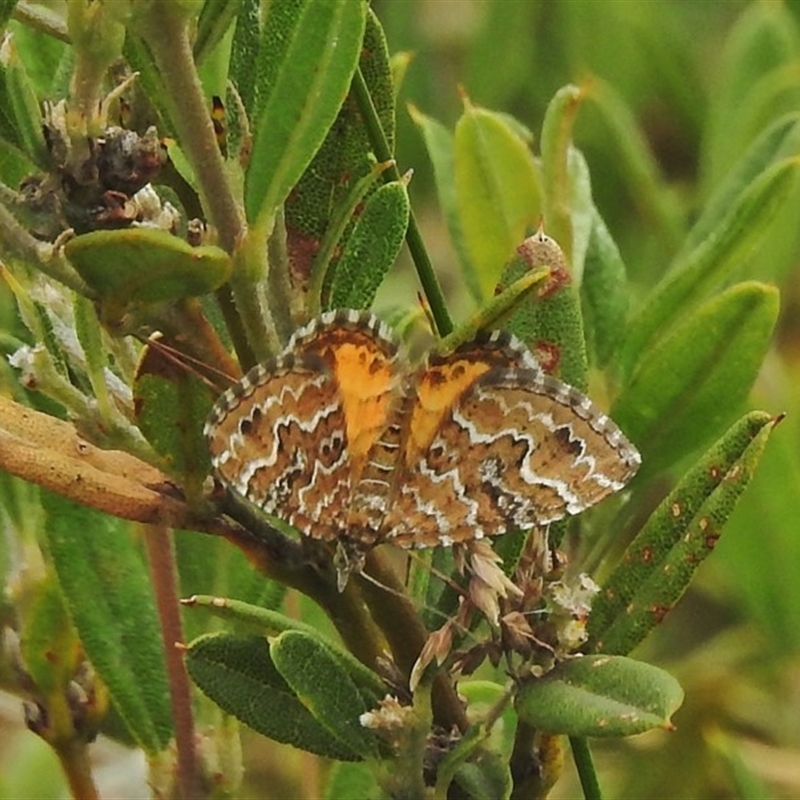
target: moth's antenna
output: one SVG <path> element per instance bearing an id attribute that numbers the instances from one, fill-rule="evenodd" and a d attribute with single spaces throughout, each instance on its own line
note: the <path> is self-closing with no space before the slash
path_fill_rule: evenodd
<path id="1" fill-rule="evenodd" d="M 221 392 L 219 385 L 205 375 L 204 372 L 218 378 L 227 385 L 232 385 L 237 380 L 225 372 L 160 340 L 157 333 L 145 338 L 139 335 L 135 336 L 143 345 L 150 346 L 171 363 L 187 371 L 192 371 L 195 376 L 209 388 L 216 392 Z"/>

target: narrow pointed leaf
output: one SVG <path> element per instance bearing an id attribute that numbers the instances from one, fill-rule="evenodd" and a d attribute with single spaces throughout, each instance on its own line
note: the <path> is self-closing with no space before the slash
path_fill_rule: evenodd
<path id="1" fill-rule="evenodd" d="M 588 629 L 597 650 L 605 653 L 624 654 L 629 652 L 665 617 L 685 591 L 695 571 L 715 546 L 724 525 L 751 479 L 774 426 L 774 419 L 762 412 L 751 412 L 735 424 L 703 457 L 656 509 L 628 548 L 596 599 L 589 620 Z"/>
<path id="2" fill-rule="evenodd" d="M 573 264 L 573 246 L 572 192 L 570 172 L 570 152 L 572 148 L 572 131 L 583 93 L 577 86 L 569 85 L 560 88 L 549 104 L 543 121 L 541 140 L 541 160 L 543 195 L 543 213 L 549 234 L 558 241 L 564 251 L 568 266 Z"/>
<path id="3" fill-rule="evenodd" d="M 611 412 L 614 419 L 640 449 L 643 459 L 643 472 L 650 474 L 673 463 L 682 456 L 705 445 L 721 434 L 741 410 L 767 350 L 779 311 L 779 297 L 776 289 L 759 283 L 749 282 L 734 286 L 698 308 L 668 336 L 649 351 L 648 356 L 621 394 Z"/>
<path id="4" fill-rule="evenodd" d="M 258 632 L 264 635 L 279 635 L 290 630 L 308 634 L 327 646 L 331 652 L 340 660 L 351 677 L 359 687 L 366 691 L 370 700 L 380 699 L 385 693 L 385 686 L 377 675 L 348 652 L 319 634 L 314 627 L 299 620 L 294 620 L 274 610 L 233 599 L 203 595 L 197 595 L 183 602 L 188 606 L 206 610 L 218 617 L 236 625 L 238 629 Z"/>
<path id="5" fill-rule="evenodd" d="M 348 748 L 363 757 L 377 756 L 377 743 L 372 731 L 362 726 L 359 719 L 360 715 L 369 709 L 358 689 L 341 663 L 331 652 L 327 645 L 314 636 L 300 631 L 286 631 L 272 641 L 270 651 L 275 667 L 294 691 L 300 702 L 327 730 Z"/>
<path id="6" fill-rule="evenodd" d="M 78 632 L 87 655 L 107 686 L 113 703 L 137 743 L 149 753 L 158 753 L 166 747 L 172 736 L 172 720 L 163 650 L 153 595 L 145 566 L 131 539 L 127 523 L 43 491 L 41 495 L 47 515 L 45 530 L 47 546 L 70 617 Z"/>
<path id="7" fill-rule="evenodd" d="M 211 634 L 199 638 L 189 645 L 186 655 L 187 670 L 198 687 L 225 711 L 265 736 L 326 757 L 348 761 L 359 760 L 360 755 L 320 724 L 304 706 L 273 664 L 268 643 L 264 637 L 227 634 Z"/>
<path id="8" fill-rule="evenodd" d="M 245 206 L 248 220 L 259 228 L 271 217 L 299 179 L 319 148 L 345 100 L 361 49 L 366 17 L 366 5 L 360 0 L 274 0 L 267 7 L 259 54 L 253 119 L 254 141 L 245 183 Z"/>
<path id="9" fill-rule="evenodd" d="M 34 163 L 41 169 L 48 169 L 50 160 L 43 136 L 43 121 L 39 103 L 32 84 L 21 61 L 13 38 L 3 41 L 2 61 L 0 65 L 0 136 L 9 143 L 17 147 Z"/>
<path id="10" fill-rule="evenodd" d="M 634 735 L 658 727 L 669 729 L 673 728 L 670 718 L 683 702 L 683 691 L 675 679 L 667 673 L 651 665 L 620 656 L 596 656 L 577 657 L 560 663 L 543 678 L 531 681 L 522 688 L 516 702 L 516 708 L 521 720 L 541 731 L 583 737 L 613 737 Z"/>

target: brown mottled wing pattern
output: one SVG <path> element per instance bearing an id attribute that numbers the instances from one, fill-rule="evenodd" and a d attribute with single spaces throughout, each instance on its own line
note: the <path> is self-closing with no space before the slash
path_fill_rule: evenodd
<path id="1" fill-rule="evenodd" d="M 287 522 L 309 537 L 326 540 L 335 539 L 346 530 L 353 489 L 364 466 L 369 450 L 384 429 L 395 383 L 393 365 L 397 348 L 387 328 L 374 317 L 353 312 L 326 313 L 293 336 L 283 354 L 273 362 L 257 366 L 218 399 L 205 427 L 215 475 L 222 483 L 272 515 Z"/>
<path id="2" fill-rule="evenodd" d="M 464 348 L 445 359 L 434 360 L 420 372 L 401 465 L 397 472 L 395 500 L 384 522 L 384 539 L 402 547 L 430 547 L 503 534 L 510 528 L 527 528 L 552 522 L 569 514 L 576 514 L 621 488 L 639 467 L 639 455 L 615 424 L 581 393 L 558 380 L 545 375 L 522 345 L 509 336 L 502 351 L 498 347 L 487 360 L 463 356 L 481 352 Z"/>

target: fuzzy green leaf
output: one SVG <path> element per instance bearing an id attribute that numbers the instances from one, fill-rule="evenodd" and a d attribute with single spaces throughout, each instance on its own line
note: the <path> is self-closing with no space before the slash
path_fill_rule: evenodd
<path id="1" fill-rule="evenodd" d="M 76 674 L 82 654 L 81 646 L 76 632 L 69 619 L 59 590 L 52 575 L 32 587 L 25 604 L 24 624 L 20 635 L 20 651 L 25 668 L 35 684 L 37 691 L 46 696 L 52 693 L 65 693 L 69 683 Z"/>
<path id="2" fill-rule="evenodd" d="M 285 205 L 287 244 L 294 279 L 302 284 L 312 275 L 316 275 L 317 285 L 321 286 L 330 261 L 335 260 L 335 250 L 349 235 L 348 228 L 355 209 L 367 192 L 374 190 L 374 179 L 377 175 L 368 134 L 355 102 L 351 96 L 344 104 L 318 151 L 287 199 Z M 390 148 L 394 148 L 395 128 L 394 99 L 387 45 L 382 27 L 371 10 L 367 15 L 363 45 L 358 64 Z"/>
<path id="3" fill-rule="evenodd" d="M 193 247 L 185 241 L 164 231 L 141 228 L 96 231 L 73 238 L 65 246 L 66 256 L 84 280 L 98 293 L 105 305 L 105 317 L 117 314 L 131 305 L 164 302 L 206 294 L 218 288 L 228 280 L 231 270 L 231 260 L 226 252 L 215 246 Z"/>
<path id="4" fill-rule="evenodd" d="M 166 747 L 172 736 L 172 720 L 163 649 L 152 590 L 145 566 L 130 537 L 129 524 L 43 491 L 40 496 L 47 514 L 45 529 L 46 543 L 70 617 L 78 632 L 87 655 L 107 686 L 113 703 L 137 743 L 149 753 L 157 753 Z"/>
<path id="5" fill-rule="evenodd" d="M 454 170 L 460 225 L 469 258 L 476 272 L 474 281 L 479 287 L 482 299 L 491 297 L 505 264 L 528 231 L 538 223 L 541 213 L 541 177 L 528 146 L 500 115 L 467 102 L 462 116 L 456 125 L 454 144 Z"/>
<path id="6" fill-rule="evenodd" d="M 516 702 L 516 708 L 521 720 L 541 731 L 581 737 L 613 737 L 634 735 L 657 727 L 672 729 L 670 717 L 682 703 L 683 691 L 675 679 L 667 673 L 651 665 L 619 656 L 594 655 L 576 658 L 562 662 L 542 678 L 530 681 L 521 689 Z"/>
<path id="7" fill-rule="evenodd" d="M 182 480 L 187 494 L 191 498 L 199 495 L 202 482 L 210 470 L 210 458 L 206 441 L 203 435 L 203 422 L 207 417 L 215 398 L 209 387 L 183 365 L 177 364 L 156 348 L 148 346 L 138 364 L 133 386 L 135 419 L 142 433 L 164 461 L 165 469 Z"/>
<path id="8" fill-rule="evenodd" d="M 370 709 L 339 659 L 334 656 L 327 645 L 316 636 L 296 630 L 288 630 L 272 640 L 270 652 L 276 668 L 291 687 L 302 704 L 327 730 L 348 748 L 363 757 L 377 756 L 377 744 L 374 733 L 360 724 L 359 716 Z"/>
<path id="9" fill-rule="evenodd" d="M 273 739 L 326 757 L 348 761 L 359 760 L 360 755 L 320 724 L 304 706 L 273 664 L 268 643 L 264 637 L 227 634 L 209 634 L 190 643 L 186 656 L 187 671 L 200 689 L 224 710 L 260 733 Z"/>
<path id="10" fill-rule="evenodd" d="M 256 72 L 253 68 L 253 64 L 258 63 L 258 57 L 261 37 L 260 22 L 261 13 L 259 0 L 240 0 L 231 48 L 231 56 L 229 70 L 229 77 L 238 94 L 247 113 L 251 114 L 255 100 Z"/>
<path id="11" fill-rule="evenodd" d="M 649 351 L 647 358 L 622 392 L 612 410 L 612 416 L 641 451 L 643 460 L 642 472 L 649 474 L 667 466 L 718 437 L 741 410 L 767 350 L 779 311 L 779 297 L 776 288 L 753 282 L 746 282 L 732 287 L 698 308 L 668 336 Z"/>
<path id="12" fill-rule="evenodd" d="M 381 283 L 395 261 L 404 241 L 409 218 L 410 206 L 406 186 L 403 182 L 394 181 L 380 186 L 368 199 L 345 246 L 342 256 L 337 265 L 331 288 L 328 308 L 346 308 L 365 309 L 370 306 Z"/>
<path id="13" fill-rule="evenodd" d="M 564 256 L 559 247 L 550 237 L 538 233 L 523 242 L 517 249 L 515 257 L 506 265 L 498 290 L 502 290 L 536 267 L 547 266 L 553 270 L 552 283 L 546 283 L 539 292 L 530 294 L 525 302 L 518 304 L 504 325 L 529 346 L 539 358 L 547 372 L 555 374 L 568 383 L 585 391 L 587 383 L 588 366 L 579 296 L 566 268 Z"/>
<path id="14" fill-rule="evenodd" d="M 543 212 L 549 235 L 558 241 L 564 251 L 568 265 L 573 265 L 573 196 L 570 172 L 570 154 L 572 150 L 572 131 L 582 95 L 581 89 L 569 84 L 559 90 L 549 104 L 543 121 L 541 140 L 541 164 L 543 191 Z"/>
<path id="15" fill-rule="evenodd" d="M 630 652 L 668 613 L 685 591 L 695 571 L 714 547 L 724 525 L 753 475 L 774 426 L 774 419 L 762 412 L 751 412 L 732 426 L 725 434 L 684 477 L 653 513 L 628 548 L 596 599 L 589 619 L 588 630 L 597 650 L 605 653 L 622 654 Z"/>
<path id="16" fill-rule="evenodd" d="M 346 97 L 352 76 L 357 66 L 365 28 L 366 6 L 361 0 L 274 0 L 267 6 L 257 68 L 253 122 L 254 137 L 252 153 L 245 181 L 245 205 L 248 221 L 262 228 L 297 182 L 322 144 Z"/>

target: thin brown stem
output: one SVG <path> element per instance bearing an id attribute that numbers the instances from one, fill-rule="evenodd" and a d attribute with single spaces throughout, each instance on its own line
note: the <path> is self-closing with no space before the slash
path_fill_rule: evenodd
<path id="1" fill-rule="evenodd" d="M 177 786 L 180 797 L 184 800 L 198 800 L 206 795 L 200 778 L 195 747 L 195 734 L 192 710 L 191 689 L 182 654 L 176 646 L 183 638 L 180 610 L 177 569 L 172 538 L 169 529 L 159 526 L 145 526 L 145 542 L 150 570 L 153 582 L 164 645 L 177 752 Z"/>
<path id="2" fill-rule="evenodd" d="M 93 778 L 88 752 L 86 743 L 73 740 L 62 747 L 54 747 L 69 785 L 71 796 L 77 800 L 98 800 L 99 794 Z"/>

